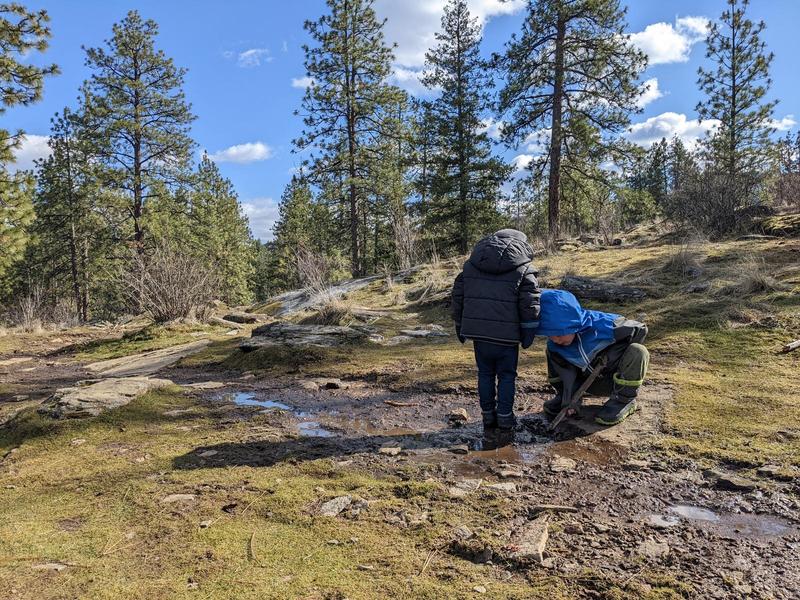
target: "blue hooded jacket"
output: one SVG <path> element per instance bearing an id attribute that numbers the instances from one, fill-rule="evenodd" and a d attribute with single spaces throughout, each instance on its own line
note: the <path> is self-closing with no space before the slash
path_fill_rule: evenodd
<path id="1" fill-rule="evenodd" d="M 536 332 L 536 336 L 558 336 L 576 334 L 575 338 L 569 346 L 562 346 L 548 340 L 547 348 L 552 353 L 557 353 L 572 364 L 583 370 L 590 369 L 591 362 L 600 352 L 615 342 L 614 322 L 624 317 L 616 314 L 584 309 L 572 293 L 562 290 L 544 289 L 541 294 L 540 303 L 540 320 Z"/>

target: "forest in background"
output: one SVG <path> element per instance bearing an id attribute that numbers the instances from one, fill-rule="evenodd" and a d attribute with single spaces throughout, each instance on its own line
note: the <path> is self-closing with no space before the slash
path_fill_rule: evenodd
<path id="1" fill-rule="evenodd" d="M 768 100 L 772 56 L 761 39 L 765 23 L 748 20 L 746 0 L 728 0 L 718 21 L 711 24 L 706 42 L 707 66 L 698 72 L 698 116 L 719 125 L 694 148 L 666 138 L 644 151 L 623 138 L 646 87 L 639 81 L 648 60 L 627 38 L 625 12 L 618 0 L 530 0 L 522 27 L 499 53 L 485 59 L 480 53 L 481 29 L 464 0 L 449 0 L 434 47 L 427 52 L 424 85 L 435 93 L 434 100 L 420 101 L 390 83 L 393 48 L 387 44 L 370 0 L 329 0 L 327 13 L 306 23 L 305 67 L 311 82 L 297 111 L 304 129 L 292 145 L 303 163 L 285 187 L 272 242 L 254 240 L 232 184 L 206 155 L 196 164 L 197 148 L 189 132 L 195 117 L 183 90 L 185 72 L 158 48 L 158 25 L 133 11 L 114 26 L 104 46 L 85 49 L 87 76 L 75 102 L 53 118 L 49 139 L 51 154 L 31 171 L 13 170 L 13 158 L 24 132 L 0 130 L 0 314 L 11 324 L 33 327 L 46 323 L 75 324 L 146 312 L 157 321 L 200 317 L 213 299 L 237 306 L 264 299 L 280 291 L 380 272 L 398 271 L 418 263 L 466 253 L 476 240 L 500 227 L 511 226 L 526 232 L 542 251 L 550 251 L 557 239 L 593 231 L 610 244 L 620 230 L 660 217 L 679 230 L 715 237 L 736 235 L 767 213 L 800 209 L 800 132 L 776 140 L 772 120 L 775 102 Z M 51 34 L 46 13 L 15 4 L 0 4 L 0 111 L 38 101 L 59 66 L 36 67 L 21 59 L 28 53 L 46 51 Z M 511 147 L 536 141 L 541 151 L 516 178 L 485 128 L 487 117 L 502 124 L 500 143 Z"/>

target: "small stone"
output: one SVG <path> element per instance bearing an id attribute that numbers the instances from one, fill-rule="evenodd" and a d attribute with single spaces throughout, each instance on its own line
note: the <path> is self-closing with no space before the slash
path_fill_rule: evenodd
<path id="1" fill-rule="evenodd" d="M 218 454 L 218 450 L 207 450 L 198 454 L 199 457 L 210 457 L 215 455 Z"/>
<path id="2" fill-rule="evenodd" d="M 373 565 L 363 564 L 358 564 L 357 568 L 362 571 L 371 571 L 375 570 Z"/>
<path id="3" fill-rule="evenodd" d="M 334 517 L 341 513 L 344 510 L 352 503 L 352 496 L 347 495 L 334 498 L 322 504 L 319 509 L 318 513 L 323 516 Z"/>
<path id="4" fill-rule="evenodd" d="M 458 426 L 462 425 L 469 421 L 469 417 L 467 412 L 465 408 L 461 408 L 451 411 L 447 416 L 448 420 L 452 424 Z"/>
<path id="5" fill-rule="evenodd" d="M 630 471 L 650 470 L 650 462 L 643 460 L 632 459 L 627 461 L 623 465 L 623 469 Z"/>
<path id="6" fill-rule="evenodd" d="M 757 487 L 757 483 L 742 477 L 713 470 L 708 470 L 704 474 L 714 480 L 714 486 L 718 489 L 730 491 L 754 491 Z"/>
<path id="7" fill-rule="evenodd" d="M 332 545 L 339 545 L 342 543 L 337 539 L 329 539 L 328 541 L 327 539 L 327 544 Z"/>
<path id="8" fill-rule="evenodd" d="M 191 502 L 193 502 L 197 497 L 193 494 L 172 494 L 165 497 L 161 500 L 161 503 Z"/>
<path id="9" fill-rule="evenodd" d="M 564 472 L 568 473 L 570 472 L 574 472 L 577 466 L 577 462 L 575 460 L 565 457 L 561 457 L 559 456 L 552 460 L 549 466 L 551 472 L 558 473 Z"/>
<path id="10" fill-rule="evenodd" d="M 544 559 L 543 555 L 549 536 L 549 514 L 543 514 L 524 526 L 512 536 L 512 549 L 511 554 L 512 558 L 518 558 L 527 559 L 534 558 L 541 564 Z"/>
<path id="11" fill-rule="evenodd" d="M 205 520 L 200 522 L 199 527 L 203 529 L 207 528 L 211 526 L 213 522 L 213 520 Z"/>
<path id="12" fill-rule="evenodd" d="M 474 534 L 468 527 L 464 525 L 460 525 L 453 530 L 453 535 L 457 538 L 462 540 L 466 540 L 472 538 Z"/>
<path id="13" fill-rule="evenodd" d="M 564 525 L 564 532 L 571 535 L 583 535 L 584 531 L 583 527 L 578 523 L 568 523 Z"/>
<path id="14" fill-rule="evenodd" d="M 478 585 L 474 587 L 473 586 L 473 591 L 480 594 L 484 594 L 487 592 L 487 588 L 483 586 L 479 585 Z"/>
<path id="15" fill-rule="evenodd" d="M 515 483 L 511 482 L 502 482 L 498 483 L 492 484 L 485 486 L 489 489 L 505 493 L 514 493 L 517 491 L 517 487 Z"/>
<path id="16" fill-rule="evenodd" d="M 380 454 L 391 456 L 395 456 L 399 455 L 402 451 L 402 447 L 395 445 L 385 445 L 380 448 L 379 451 Z"/>
<path id="17" fill-rule="evenodd" d="M 765 465 L 757 469 L 757 474 L 761 476 L 766 477 L 780 481 L 792 481 L 798 478 L 798 474 L 778 465 Z"/>
<path id="18" fill-rule="evenodd" d="M 71 439 L 70 445 L 75 447 L 84 444 L 87 440 L 83 438 L 77 438 L 72 440 Z"/>
<path id="19" fill-rule="evenodd" d="M 449 451 L 455 454 L 464 455 L 469 454 L 469 449 L 468 445 L 464 444 L 460 444 L 449 447 Z"/>
<path id="20" fill-rule="evenodd" d="M 451 497 L 458 498 L 463 498 L 478 489 L 482 480 L 476 479 L 465 479 L 448 488 L 448 492 Z"/>
<path id="21" fill-rule="evenodd" d="M 594 523 L 593 526 L 596 532 L 601 533 L 606 533 L 612 529 L 608 526 L 604 524 L 600 523 Z"/>
<path id="22" fill-rule="evenodd" d="M 636 550 L 637 555 L 643 558 L 651 560 L 657 560 L 667 556 L 670 551 L 670 546 L 665 542 L 658 542 L 652 538 L 648 538 L 640 543 Z"/>

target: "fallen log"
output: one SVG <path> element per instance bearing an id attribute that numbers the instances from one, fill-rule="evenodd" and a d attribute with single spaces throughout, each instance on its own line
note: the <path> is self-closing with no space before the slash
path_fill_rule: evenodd
<path id="1" fill-rule="evenodd" d="M 797 349 L 800 348 L 800 339 L 793 341 L 783 346 L 782 351 L 783 353 L 787 353 Z"/>
<path id="2" fill-rule="evenodd" d="M 415 407 L 420 405 L 416 402 L 404 402 L 389 400 L 384 400 L 384 403 L 390 406 L 395 407 Z"/>

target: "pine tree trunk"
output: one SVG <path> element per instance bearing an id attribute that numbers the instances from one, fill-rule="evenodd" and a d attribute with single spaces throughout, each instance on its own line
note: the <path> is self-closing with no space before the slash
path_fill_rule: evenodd
<path id="1" fill-rule="evenodd" d="M 346 72 L 347 120 L 349 188 L 349 200 L 351 247 L 351 272 L 354 277 L 359 277 L 362 273 L 362 260 L 359 242 L 359 220 L 358 201 L 356 185 L 356 163 L 355 159 L 356 149 L 356 119 L 354 102 L 355 88 L 355 67 L 352 63 L 353 59 L 351 52 L 349 36 L 350 32 L 346 26 L 345 31 Z M 345 14 L 350 14 L 348 3 L 345 1 Z M 355 20 L 350 16 L 351 26 L 355 28 Z"/>
<path id="2" fill-rule="evenodd" d="M 562 119 L 564 84 L 564 46 L 566 31 L 566 23 L 560 14 L 557 25 L 555 56 L 555 73 L 553 95 L 553 104 L 551 128 L 550 157 L 548 191 L 548 221 L 550 234 L 553 238 L 557 238 L 559 234 L 559 218 L 561 159 L 562 135 Z"/>

